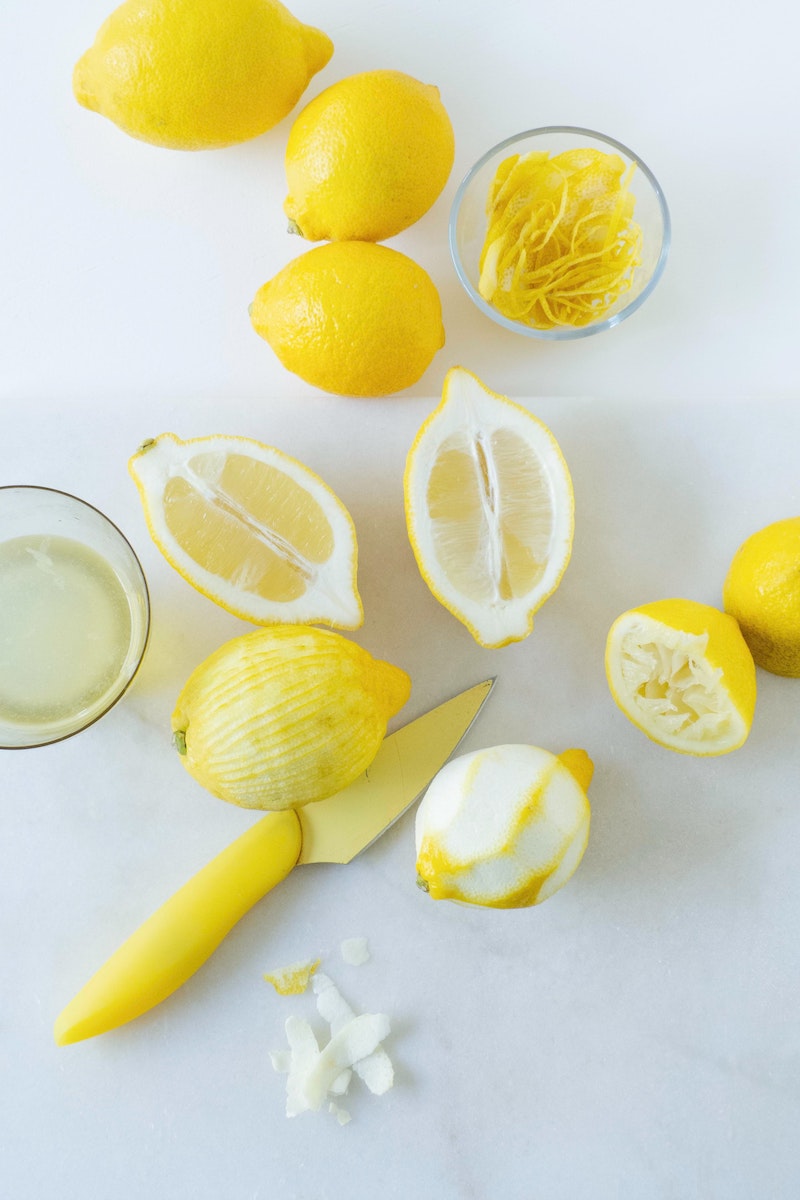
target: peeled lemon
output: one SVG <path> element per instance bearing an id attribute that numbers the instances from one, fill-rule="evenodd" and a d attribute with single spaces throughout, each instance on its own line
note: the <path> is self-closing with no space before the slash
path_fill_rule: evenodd
<path id="1" fill-rule="evenodd" d="M 725 610 L 736 619 L 757 665 L 777 675 L 800 677 L 800 516 L 774 522 L 751 535 L 739 548 L 732 561 L 724 584 L 723 601 Z"/>
<path id="2" fill-rule="evenodd" d="M 750 732 L 756 701 L 756 675 L 752 655 L 734 618 L 710 606 L 686 599 L 670 599 L 642 605 L 623 614 L 612 625 L 607 641 L 605 661 L 608 682 L 614 700 L 631 721 L 657 743 L 672 750 L 700 756 L 720 755 L 740 747 Z"/>
<path id="3" fill-rule="evenodd" d="M 284 207 L 294 230 L 313 242 L 325 239 L 381 241 L 400 233 L 427 212 L 442 191 L 452 168 L 454 157 L 454 131 L 437 89 L 396 70 L 373 70 L 342 79 L 318 95 L 301 112 L 291 128 L 286 151 L 286 172 L 289 191 Z"/>
<path id="4" fill-rule="evenodd" d="M 420 378 L 445 340 L 439 294 L 427 273 L 406 255 L 384 246 L 355 241 L 333 242 L 311 250 L 292 261 L 258 291 L 249 312 L 255 331 L 268 342 L 284 366 L 314 386 L 336 394 L 360 396 L 383 396 L 410 386 Z"/>
<path id="5" fill-rule="evenodd" d="M 573 489 L 567 465 L 552 432 L 527 409 L 488 389 L 476 376 L 461 367 L 453 367 L 446 376 L 441 403 L 422 425 L 408 454 L 404 482 L 407 529 L 420 572 L 436 598 L 469 629 L 476 640 L 485 647 L 499 647 L 526 637 L 533 627 L 533 615 L 558 586 L 571 556 L 574 521 Z"/>
<path id="6" fill-rule="evenodd" d="M 282 810 L 324 799 L 348 785 L 370 765 L 385 735 L 387 722 L 405 703 L 410 693 L 410 679 L 402 669 L 377 659 L 338 633 L 301 626 L 274 626 L 228 641 L 195 669 L 180 694 L 171 720 L 175 743 L 185 767 L 200 784 L 221 799 L 246 808 Z"/>
<path id="7" fill-rule="evenodd" d="M 328 63 L 334 46 L 326 34 L 299 21 L 277 0 L 127 0 L 102 24 L 93 46 L 80 58 L 73 75 L 74 95 L 83 106 L 104 115 L 131 136 L 164 147 L 191 150 L 222 147 L 256 137 L 274 126 L 290 112 L 305 90 L 312 76 Z"/>
<path id="8" fill-rule="evenodd" d="M 363 610 L 356 583 L 357 551 L 355 527 L 345 506 L 314 472 L 279 450 L 248 438 L 217 435 L 184 441 L 169 433 L 144 442 L 128 465 L 141 497 L 149 532 L 166 559 L 194 587 L 232 613 L 259 625 L 278 622 L 329 624 L 341 628 L 356 628 L 363 623 Z"/>
<path id="9" fill-rule="evenodd" d="M 416 819 L 417 872 L 419 885 L 435 899 L 448 899 L 494 908 L 520 908 L 539 904 L 559 890 L 574 874 L 587 846 L 591 812 L 586 793 L 594 768 L 586 751 L 573 749 L 557 756 L 535 746 L 507 744 L 466 754 L 450 761 L 435 777 L 419 806 Z"/>

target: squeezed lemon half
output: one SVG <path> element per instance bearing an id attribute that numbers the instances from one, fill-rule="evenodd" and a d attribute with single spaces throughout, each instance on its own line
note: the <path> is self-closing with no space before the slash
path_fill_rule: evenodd
<path id="1" fill-rule="evenodd" d="M 534 613 L 557 587 L 571 555 L 574 521 L 574 500 L 570 475 L 558 444 L 547 427 L 523 407 L 488 389 L 476 376 L 461 367 L 453 367 L 446 376 L 441 403 L 420 428 L 408 455 L 404 482 L 407 529 L 420 572 L 436 598 L 467 627 L 481 646 L 498 647 L 525 638 L 532 630 Z"/>
<path id="2" fill-rule="evenodd" d="M 607 678 L 613 698 L 628 718 L 659 745 L 688 754 L 707 756 L 723 754 L 741 746 L 750 732 L 756 700 L 756 682 L 754 661 L 734 618 L 708 605 L 685 599 L 671 599 L 643 605 L 619 616 L 608 634 L 605 657 Z"/>
<path id="3" fill-rule="evenodd" d="M 574 749 L 557 756 L 535 746 L 507 744 L 463 755 L 447 763 L 433 780 L 418 809 L 416 821 L 417 872 L 419 885 L 435 899 L 448 899 L 493 908 L 520 908 L 539 904 L 559 890 L 574 874 L 587 846 L 591 812 L 586 793 L 594 767 L 586 751 Z"/>
<path id="4" fill-rule="evenodd" d="M 195 588 L 232 613 L 254 623 L 323 623 L 342 628 L 356 628 L 363 623 L 363 610 L 357 588 L 357 550 L 355 528 L 346 507 L 315 473 L 279 450 L 250 439 L 220 435 L 183 441 L 170 432 L 145 442 L 128 464 L 140 495 L 149 532 L 166 559 Z"/>

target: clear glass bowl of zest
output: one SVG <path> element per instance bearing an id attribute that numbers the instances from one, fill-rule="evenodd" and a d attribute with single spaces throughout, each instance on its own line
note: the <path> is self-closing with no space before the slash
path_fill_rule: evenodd
<path id="1" fill-rule="evenodd" d="M 449 225 L 450 251 L 459 280 L 478 309 L 502 327 L 530 338 L 548 340 L 575 340 L 612 328 L 634 313 L 654 290 L 664 270 L 671 240 L 671 227 L 668 206 L 658 181 L 641 157 L 621 143 L 598 132 L 574 126 L 551 126 L 531 130 L 509 137 L 485 153 L 464 177 L 457 190 L 451 211 Z M 640 261 L 632 273 L 629 286 L 612 305 L 586 324 L 569 324 L 543 328 L 507 317 L 482 296 L 480 290 L 480 262 L 488 227 L 487 200 L 499 166 L 511 156 L 544 150 L 552 157 L 564 152 L 588 149 L 621 157 L 626 169 L 633 165 L 628 191 L 634 199 L 633 221 L 641 228 Z"/>
<path id="2" fill-rule="evenodd" d="M 0 487 L 0 749 L 29 749 L 65 739 L 94 723 L 120 699 L 138 671 L 146 649 L 150 624 L 149 594 L 144 574 L 133 548 L 117 526 L 95 507 L 68 493 L 44 487 L 23 485 Z"/>

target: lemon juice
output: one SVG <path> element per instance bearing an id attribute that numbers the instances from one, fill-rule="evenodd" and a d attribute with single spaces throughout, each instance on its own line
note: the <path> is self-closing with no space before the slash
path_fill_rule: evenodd
<path id="1" fill-rule="evenodd" d="M 57 737 L 59 725 L 68 726 L 80 715 L 88 720 L 99 714 L 114 700 L 132 641 L 132 614 L 126 590 L 110 563 L 95 550 L 72 538 L 43 534 L 25 534 L 0 543 L 0 720 L 10 725 L 51 729 Z"/>

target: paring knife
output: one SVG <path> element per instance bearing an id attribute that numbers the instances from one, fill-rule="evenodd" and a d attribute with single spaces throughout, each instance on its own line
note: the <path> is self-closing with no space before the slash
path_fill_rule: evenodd
<path id="1" fill-rule="evenodd" d="M 487 679 L 447 701 L 386 737 L 368 770 L 346 788 L 330 798 L 298 809 L 268 813 L 192 878 L 120 947 L 57 1017 L 54 1030 L 56 1043 L 64 1045 L 105 1033 L 137 1017 L 164 1000 L 196 972 L 245 913 L 296 866 L 313 863 L 347 863 L 385 832 L 419 797 L 462 740 L 492 689 L 494 679 Z"/>

